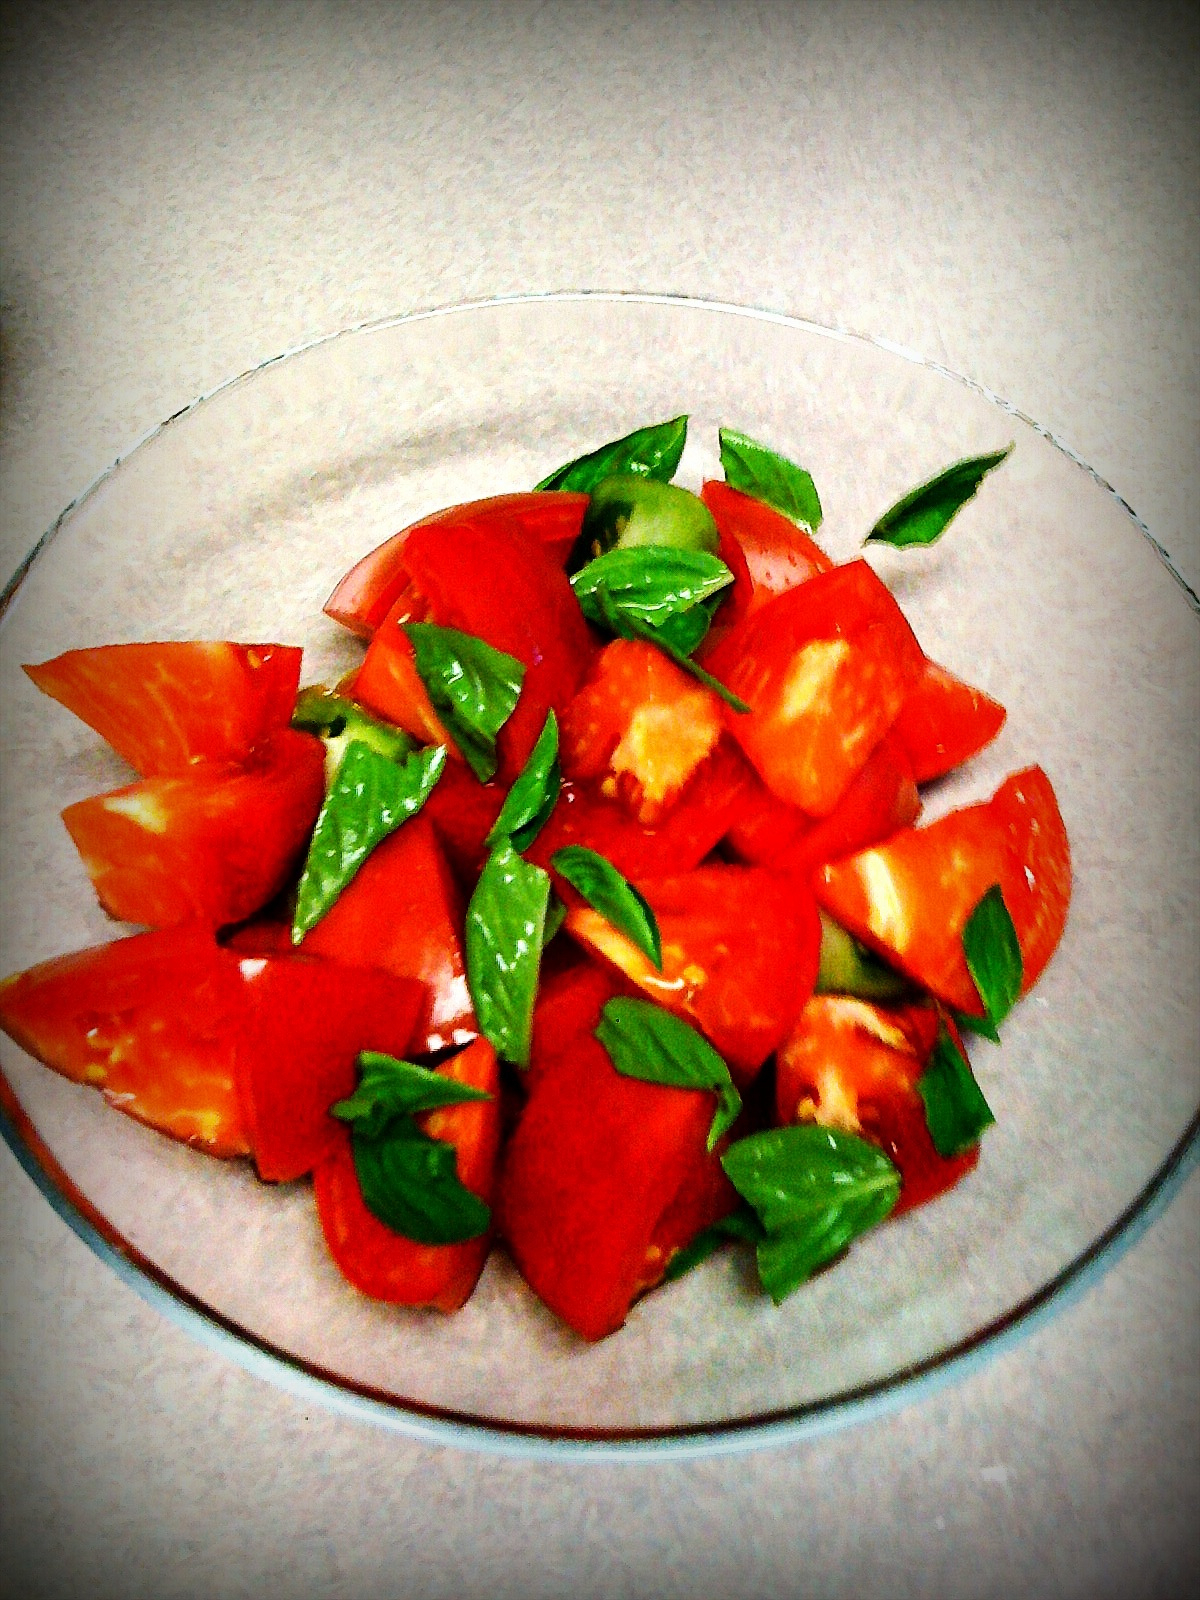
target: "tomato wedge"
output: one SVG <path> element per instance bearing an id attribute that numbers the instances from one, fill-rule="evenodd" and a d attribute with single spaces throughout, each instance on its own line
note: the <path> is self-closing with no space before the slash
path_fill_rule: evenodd
<path id="1" fill-rule="evenodd" d="M 922 806 L 908 758 L 893 731 L 884 736 L 828 817 L 816 823 L 759 785 L 726 840 L 739 859 L 771 865 L 775 870 L 807 875 L 816 867 L 890 837 L 892 833 L 915 822 Z"/>
<path id="2" fill-rule="evenodd" d="M 499 1225 L 520 1271 L 542 1302 L 586 1339 L 596 1340 L 620 1327 L 644 1281 L 648 1254 L 661 1221 L 696 1167 L 706 1160 L 706 1140 L 715 1101 L 710 1093 L 646 1083 L 619 1074 L 594 1036 L 582 1034 L 571 1053 L 538 1078 L 503 1157 L 498 1194 Z"/>
<path id="3" fill-rule="evenodd" d="M 828 816 L 895 719 L 924 666 L 924 655 L 893 597 L 865 561 L 858 560 L 816 575 L 751 612 L 723 638 L 705 662 L 709 670 L 752 706 L 749 715 L 727 711 L 727 724 L 771 792 L 815 817 Z"/>
<path id="4" fill-rule="evenodd" d="M 320 739 L 286 728 L 269 736 L 242 765 L 199 763 L 180 776 L 151 778 L 71 805 L 61 813 L 103 907 L 116 919 L 163 928 L 196 918 L 217 926 L 244 920 L 268 902 L 287 882 L 303 853 L 324 796 L 324 755 Z"/>
<path id="5" fill-rule="evenodd" d="M 424 1245 L 397 1234 L 369 1211 L 363 1200 L 356 1173 L 349 1130 L 340 1127 L 331 1152 L 316 1166 L 313 1177 L 319 1220 L 333 1259 L 351 1284 L 374 1299 L 414 1307 L 430 1307 L 448 1314 L 460 1308 L 472 1294 L 491 1247 L 491 1234 L 449 1245 Z M 493 1098 L 441 1108 L 416 1118 L 425 1134 L 455 1147 L 457 1175 L 464 1186 L 490 1204 L 493 1200 L 500 1135 L 500 1075 L 495 1051 L 482 1037 L 435 1069 L 444 1077 L 485 1091 Z"/>
<path id="6" fill-rule="evenodd" d="M 587 679 L 563 713 L 560 742 L 560 758 L 564 775 L 570 779 L 599 781 L 603 794 L 620 799 L 641 824 L 655 826 L 700 765 L 714 750 L 723 730 L 722 704 L 716 695 L 681 669 L 653 645 L 643 641 L 617 639 L 601 650 Z"/>
<path id="7" fill-rule="evenodd" d="M 741 615 L 833 566 L 832 560 L 802 528 L 774 508 L 720 480 L 706 480 L 701 487 L 701 497 L 715 520 L 722 543 L 734 542 L 744 558 L 747 592 L 738 594 L 739 573 L 735 567 L 733 608 Z"/>
<path id="8" fill-rule="evenodd" d="M 982 1014 L 982 1005 L 962 952 L 962 932 L 975 906 L 990 887 L 998 883 L 1014 923 L 1023 958 L 1023 993 L 1033 985 L 1062 936 L 1069 905 L 1071 882 L 1069 841 L 1051 784 L 1039 767 L 1011 775 L 990 801 L 956 810 L 923 828 L 902 830 L 880 845 L 823 867 L 814 880 L 818 899 L 836 920 L 947 1004 L 973 1016 Z"/>
<path id="9" fill-rule="evenodd" d="M 997 736 L 1006 718 L 1005 708 L 981 690 L 976 689 L 928 658 L 922 673 L 903 704 L 892 731 L 908 756 L 916 783 L 925 783 L 942 776 L 980 751 Z"/>
<path id="10" fill-rule="evenodd" d="M 587 671 L 595 647 L 567 577 L 545 548 L 505 522 L 455 524 L 455 538 L 447 539 L 444 526 L 423 523 L 410 531 L 403 550 L 406 571 L 425 599 L 426 620 L 471 634 L 524 663 L 525 673 L 520 699 L 497 739 L 502 779 L 512 780 L 528 757 L 550 708 L 561 714 Z M 356 698 L 369 708 L 423 738 L 430 737 L 432 708 L 412 662 L 412 650 L 402 625 L 408 620 L 403 600 L 394 605 L 374 634 L 353 689 Z"/>
<path id="11" fill-rule="evenodd" d="M 288 724 L 294 708 L 301 665 L 301 649 L 277 644 L 238 644 L 223 640 L 110 645 L 69 651 L 39 665 L 25 665 L 24 670 L 40 690 L 60 702 L 103 737 L 141 776 L 152 777 L 185 774 L 199 761 L 241 762 L 261 740 Z"/>
<path id="12" fill-rule="evenodd" d="M 472 1040 L 479 1032 L 467 983 L 460 935 L 464 907 L 430 820 L 422 813 L 405 823 L 374 850 L 326 914 L 304 938 L 301 950 L 351 965 L 375 967 L 422 983 L 423 999 L 409 1048 L 428 1054 Z"/>
<path id="13" fill-rule="evenodd" d="M 249 1155 L 251 1145 L 235 1081 L 233 1051 L 244 1008 L 243 985 L 236 957 L 217 947 L 210 928 L 193 925 L 139 934 L 46 961 L 0 983 L 0 1025 L 20 1047 L 69 1080 L 95 1087 L 121 1112 L 217 1157 Z"/>
<path id="14" fill-rule="evenodd" d="M 816 981 L 821 932 L 814 898 L 804 885 L 752 868 L 715 863 L 678 876 L 641 880 L 637 886 L 655 912 L 661 936 L 663 962 L 661 973 L 637 947 L 598 912 L 583 904 L 569 905 L 565 927 L 588 950 L 610 964 L 654 1000 L 699 1028 L 725 1059 L 736 1082 L 745 1086 L 784 1037 Z"/>
<path id="15" fill-rule="evenodd" d="M 427 613 L 421 609 L 423 602 L 406 564 L 405 548 L 415 528 L 435 528 L 448 540 L 458 539 L 462 527 L 499 527 L 541 544 L 560 567 L 579 535 L 589 496 L 567 491 L 538 491 L 503 495 L 449 507 L 406 527 L 363 557 L 340 581 L 324 607 L 327 616 L 368 639 L 411 585 L 415 588 L 409 620 L 423 620 Z"/>
<path id="16" fill-rule="evenodd" d="M 268 1181 L 288 1181 L 308 1174 L 335 1147 L 342 1126 L 327 1113 L 334 1102 L 351 1095 L 357 1083 L 358 1053 L 371 1050 L 404 1058 L 423 1002 L 421 984 L 383 972 L 305 956 L 239 957 L 248 1005 L 235 1042 L 234 1069 L 259 1176 Z"/>
<path id="17" fill-rule="evenodd" d="M 936 1042 L 940 1018 L 934 1006 L 916 1005 L 890 1009 L 847 996 L 823 995 L 810 999 L 776 1058 L 776 1116 L 781 1125 L 806 1120 L 863 1136 L 885 1149 L 901 1173 L 901 1194 L 893 1216 L 946 1191 L 977 1164 L 979 1145 L 954 1158 L 940 1157 L 928 1132 L 922 1099 L 916 1087 Z"/>

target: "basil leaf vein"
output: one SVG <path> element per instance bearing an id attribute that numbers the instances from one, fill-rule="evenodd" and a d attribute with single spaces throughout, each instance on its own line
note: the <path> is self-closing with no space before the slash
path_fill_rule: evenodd
<path id="1" fill-rule="evenodd" d="M 882 1150 L 852 1134 L 807 1123 L 757 1133 L 732 1144 L 720 1159 L 737 1192 L 754 1208 L 766 1236 L 756 1246 L 759 1278 L 777 1305 L 821 1267 L 838 1257 L 855 1238 L 890 1215 L 900 1195 L 900 1174 Z"/>
<path id="2" fill-rule="evenodd" d="M 963 930 L 962 943 L 968 969 L 983 1002 L 990 1029 L 983 1030 L 994 1042 L 998 1041 L 998 1028 L 1020 996 L 1023 977 L 1023 957 L 1014 924 L 1003 897 L 999 884 L 989 888 L 974 909 Z"/>
<path id="3" fill-rule="evenodd" d="M 357 739 L 348 745 L 318 815 L 298 888 L 291 940 L 296 944 L 324 916 L 376 846 L 405 821 L 420 810 L 443 770 L 447 756 L 444 746 L 428 747 L 396 763 Z"/>
<path id="4" fill-rule="evenodd" d="M 978 1142 L 983 1132 L 995 1119 L 965 1057 L 946 1027 L 942 1023 L 929 1061 L 916 1085 L 925 1106 L 926 1123 L 935 1148 L 943 1158 L 952 1158 L 961 1154 Z"/>
<path id="5" fill-rule="evenodd" d="M 551 888 L 548 872 L 524 860 L 507 840 L 491 849 L 468 906 L 465 925 L 465 954 L 468 983 L 480 1027 L 501 1057 L 519 1066 L 528 1065 L 532 1019 Z"/>
<path id="6" fill-rule="evenodd" d="M 595 1035 L 609 1055 L 615 1069 L 626 1076 L 666 1086 L 717 1092 L 718 1104 L 706 1141 L 710 1152 L 741 1111 L 741 1097 L 720 1054 L 692 1026 L 648 1000 L 618 996 L 605 1004 Z"/>
<path id="7" fill-rule="evenodd" d="M 765 502 L 795 522 L 802 523 L 813 533 L 818 529 L 823 518 L 823 512 L 814 482 L 807 470 L 764 445 L 734 430 L 719 428 L 720 457 L 726 480 L 730 486 Z"/>
<path id="8" fill-rule="evenodd" d="M 487 782 L 496 774 L 496 737 L 517 705 L 526 669 L 523 663 L 471 634 L 430 623 L 406 623 L 403 628 L 413 646 L 416 668 L 432 704 L 479 781 Z"/>
<path id="9" fill-rule="evenodd" d="M 654 911 L 643 895 L 602 855 L 584 846 L 565 846 L 551 856 L 550 865 L 583 896 L 586 901 L 620 932 L 630 939 L 658 970 L 662 970 L 661 938 Z"/>
<path id="10" fill-rule="evenodd" d="M 557 721 L 554 711 L 550 709 L 538 739 L 526 763 L 510 788 L 495 822 L 485 841 L 490 847 L 508 837 L 516 850 L 523 851 L 529 847 L 554 809 L 561 788 L 561 774 L 558 760 L 559 738 Z"/>
<path id="11" fill-rule="evenodd" d="M 601 479 L 622 472 L 638 474 L 664 482 L 672 478 L 679 464 L 686 440 L 688 417 L 683 415 L 671 420 L 637 429 L 557 468 L 535 486 L 536 490 L 565 490 L 588 493 Z"/>
<path id="12" fill-rule="evenodd" d="M 490 1099 L 488 1092 L 460 1082 L 420 1065 L 379 1052 L 363 1051 L 358 1058 L 360 1076 L 357 1088 L 351 1096 L 335 1103 L 330 1109 L 331 1115 L 354 1126 L 358 1131 L 369 1137 L 380 1137 L 391 1122 L 397 1118 L 469 1101 Z"/>
<path id="13" fill-rule="evenodd" d="M 956 462 L 900 499 L 879 518 L 864 542 L 885 542 L 897 548 L 929 545 L 936 541 L 960 509 L 974 497 L 984 478 L 1007 458 L 1015 446 L 1011 443 L 1002 450 Z"/>

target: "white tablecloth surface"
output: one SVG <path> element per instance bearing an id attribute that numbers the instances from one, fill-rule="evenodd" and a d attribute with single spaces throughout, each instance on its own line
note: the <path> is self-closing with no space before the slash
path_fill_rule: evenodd
<path id="1" fill-rule="evenodd" d="M 221 380 L 301 341 L 367 318 L 488 295 L 566 288 L 662 290 L 762 306 L 888 338 L 985 384 L 1063 438 L 1128 500 L 1194 586 L 1200 584 L 1198 12 L 1186 3 L 825 3 L 575 0 L 386 4 L 379 0 L 109 0 L 56 4 L 25 0 L 4 10 L 0 130 L 0 566 L 6 575 L 66 503 L 145 430 Z M 521 1462 L 417 1444 L 298 1401 L 201 1346 L 118 1282 L 53 1212 L 0 1147 L 0 1588 L 13 1597 L 372 1600 L 376 1597 L 834 1597 L 1183 1596 L 1196 1581 L 1200 1469 L 1200 1180 L 1196 1179 L 1095 1289 L 981 1371 L 893 1414 L 813 1441 L 741 1457 L 661 1465 Z"/>

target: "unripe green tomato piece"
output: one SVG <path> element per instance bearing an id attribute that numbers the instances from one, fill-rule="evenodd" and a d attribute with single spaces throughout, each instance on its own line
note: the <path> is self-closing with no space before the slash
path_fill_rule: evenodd
<path id="1" fill-rule="evenodd" d="M 580 533 L 567 567 L 573 571 L 615 547 L 659 546 L 717 554 L 719 543 L 718 530 L 710 511 L 698 497 L 677 485 L 664 483 L 636 474 L 615 474 L 600 481 L 593 490 Z"/>

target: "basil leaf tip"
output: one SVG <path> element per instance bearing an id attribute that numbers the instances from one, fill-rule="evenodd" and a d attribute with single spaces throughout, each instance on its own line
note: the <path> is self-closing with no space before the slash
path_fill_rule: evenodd
<path id="1" fill-rule="evenodd" d="M 719 1101 L 706 1141 L 710 1152 L 735 1121 L 741 1110 L 741 1097 L 721 1056 L 694 1027 L 651 1002 L 633 997 L 616 997 L 605 1004 L 595 1035 L 608 1054 L 615 1069 L 626 1076 L 670 1087 L 716 1092 Z"/>
<path id="2" fill-rule="evenodd" d="M 551 890 L 549 873 L 523 859 L 508 839 L 492 848 L 467 907 L 464 936 L 467 979 L 480 1028 L 502 1058 L 520 1067 L 528 1065 L 534 1005 Z"/>
<path id="3" fill-rule="evenodd" d="M 930 545 L 939 538 L 959 510 L 973 498 L 985 477 L 1005 460 L 1015 446 L 1011 443 L 1002 450 L 956 462 L 900 499 L 879 518 L 863 543 L 880 542 L 899 548 Z"/>
<path id="4" fill-rule="evenodd" d="M 412 645 L 417 672 L 432 704 L 469 766 L 482 783 L 491 780 L 497 768 L 496 738 L 516 706 L 524 680 L 525 664 L 473 635 L 434 623 L 404 623 L 404 631 Z"/>
<path id="5" fill-rule="evenodd" d="M 359 740 L 353 740 L 345 750 L 317 818 L 298 888 L 292 933 L 295 944 L 326 914 L 376 846 L 421 809 L 444 769 L 447 753 L 444 746 L 427 747 L 395 762 Z"/>
<path id="6" fill-rule="evenodd" d="M 550 864 L 586 901 L 620 932 L 630 939 L 658 970 L 662 969 L 661 937 L 654 911 L 643 895 L 602 855 L 586 847 L 573 845 L 561 848 L 550 857 Z"/>
<path id="7" fill-rule="evenodd" d="M 561 787 L 561 774 L 558 760 L 559 740 L 558 724 L 554 711 L 550 710 L 529 758 L 515 780 L 485 841 L 491 847 L 508 837 L 516 851 L 525 851 L 536 837 L 554 809 Z"/>
<path id="8" fill-rule="evenodd" d="M 944 1023 L 940 1027 L 932 1054 L 917 1084 L 925 1109 L 926 1123 L 935 1148 L 940 1156 L 949 1159 L 962 1154 L 978 1142 L 986 1128 L 996 1120 L 967 1061 Z"/>
<path id="9" fill-rule="evenodd" d="M 538 490 L 566 490 L 589 493 L 603 478 L 622 472 L 638 474 L 664 482 L 670 481 L 677 469 L 686 443 L 688 416 L 682 415 L 667 421 L 637 429 L 557 468 L 534 486 Z"/>
<path id="10" fill-rule="evenodd" d="M 720 458 L 726 481 L 732 487 L 763 501 L 793 521 L 804 525 L 814 533 L 823 521 L 823 512 L 814 482 L 807 470 L 744 434 L 722 427 L 719 431 Z"/>
<path id="11" fill-rule="evenodd" d="M 999 884 L 989 888 L 974 909 L 963 930 L 962 943 L 967 966 L 984 1006 L 989 1027 L 988 1036 L 998 1039 L 998 1029 L 1020 996 L 1023 978 L 1023 957 L 1013 921 Z"/>

